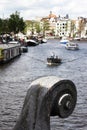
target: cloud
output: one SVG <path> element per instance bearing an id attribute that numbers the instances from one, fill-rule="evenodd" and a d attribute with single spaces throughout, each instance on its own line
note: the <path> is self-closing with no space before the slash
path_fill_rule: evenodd
<path id="1" fill-rule="evenodd" d="M 54 1 L 50 0 L 21 0 L 23 1 L 19 0 L 2 0 L 4 1 L 0 1 L 0 17 L 4 16 L 5 18 L 9 17 L 12 13 L 16 13 L 14 12 L 16 11 L 20 12 L 21 17 L 23 17 L 25 19 L 30 19 L 37 16 L 43 17 L 44 16 L 48 16 L 50 11 L 51 11 L 55 14 L 58 15 L 62 15 L 60 16 L 68 14 L 71 16 L 69 17 L 77 17 L 81 16 L 86 17 L 87 11 L 86 7 L 87 3 L 87 0 L 82 1 L 76 0 L 52 0 Z"/>

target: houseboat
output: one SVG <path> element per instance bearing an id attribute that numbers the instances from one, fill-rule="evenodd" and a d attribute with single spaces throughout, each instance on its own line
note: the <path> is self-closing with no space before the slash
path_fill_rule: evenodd
<path id="1" fill-rule="evenodd" d="M 5 63 L 18 56 L 22 54 L 21 53 L 20 44 L 13 44 L 7 43 L 9 44 L 0 44 L 0 64 L 3 63 Z"/>

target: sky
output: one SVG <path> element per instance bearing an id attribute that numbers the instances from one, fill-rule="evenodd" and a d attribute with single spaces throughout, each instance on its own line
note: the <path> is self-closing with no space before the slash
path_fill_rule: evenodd
<path id="1" fill-rule="evenodd" d="M 20 13 L 20 17 L 23 17 L 24 20 L 30 20 L 30 19 L 32 20 L 36 18 L 37 17 L 44 17 L 49 15 L 50 13 L 50 11 L 57 16 L 59 16 L 59 14 L 62 18 L 63 17 L 67 14 L 69 15 L 69 18 L 74 19 L 76 19 L 78 17 L 83 17 L 87 18 L 87 0 L 0 0 L 0 18 L 9 18 L 11 14 L 15 13 L 17 11 Z"/>

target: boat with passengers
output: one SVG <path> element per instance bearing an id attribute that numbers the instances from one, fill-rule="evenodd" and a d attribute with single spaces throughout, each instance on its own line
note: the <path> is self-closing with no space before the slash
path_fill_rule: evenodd
<path id="1" fill-rule="evenodd" d="M 67 45 L 64 47 L 68 50 L 78 50 L 79 48 L 78 44 L 73 42 L 69 42 L 65 44 Z"/>
<path id="2" fill-rule="evenodd" d="M 47 58 L 47 65 L 59 65 L 61 62 L 63 60 L 56 55 L 54 53 L 53 55 Z"/>

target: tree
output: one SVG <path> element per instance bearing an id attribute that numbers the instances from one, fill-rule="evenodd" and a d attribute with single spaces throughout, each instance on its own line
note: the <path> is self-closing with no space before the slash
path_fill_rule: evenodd
<path id="1" fill-rule="evenodd" d="M 26 23 L 26 32 L 28 29 L 31 33 L 33 35 L 35 31 L 35 26 L 36 22 L 33 20 L 27 20 Z"/>
<path id="2" fill-rule="evenodd" d="M 81 34 L 84 29 L 86 23 L 84 19 L 80 19 L 82 20 L 79 20 L 79 26 L 78 33 L 81 38 Z"/>
<path id="3" fill-rule="evenodd" d="M 49 21 L 48 20 L 44 20 L 43 23 L 43 30 L 42 28 L 43 32 L 43 36 L 45 36 L 45 32 L 50 29 Z"/>
<path id="4" fill-rule="evenodd" d="M 2 25 L 3 23 L 1 17 L 0 19 L 0 34 L 2 31 Z"/>
<path id="5" fill-rule="evenodd" d="M 0 19 L 0 33 L 5 33 L 9 32 L 8 23 L 8 19 Z"/>
<path id="6" fill-rule="evenodd" d="M 55 34 L 55 30 L 53 28 L 51 31 L 51 35 L 54 36 Z"/>
<path id="7" fill-rule="evenodd" d="M 40 23 L 38 21 L 35 25 L 36 32 L 39 34 L 40 33 L 42 29 L 41 30 Z"/>
<path id="8" fill-rule="evenodd" d="M 10 33 L 11 32 L 18 33 L 19 31 L 23 32 L 25 27 L 25 21 L 24 23 L 23 18 L 20 18 L 19 12 L 16 11 L 15 14 L 11 14 L 9 20 L 8 25 Z"/>
<path id="9" fill-rule="evenodd" d="M 74 30 L 75 32 L 75 23 L 73 19 L 71 22 L 71 32 L 73 37 L 75 37 Z"/>

